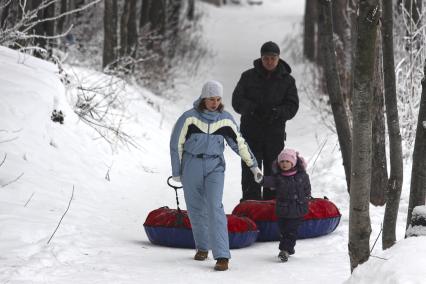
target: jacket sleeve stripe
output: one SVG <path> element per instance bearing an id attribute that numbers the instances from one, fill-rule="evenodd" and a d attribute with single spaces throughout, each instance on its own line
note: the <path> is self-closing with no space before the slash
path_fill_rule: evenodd
<path id="1" fill-rule="evenodd" d="M 230 136 L 231 139 L 226 141 L 232 141 L 233 143 L 228 142 L 230 147 L 238 154 L 239 154 L 241 158 L 246 164 L 249 167 L 257 166 L 257 163 L 247 144 L 242 136 L 238 130 L 237 126 L 233 120 L 229 119 L 223 119 L 211 125 L 211 132 L 213 133 L 217 131 L 221 128 L 228 127 L 233 130 L 233 135 Z"/>

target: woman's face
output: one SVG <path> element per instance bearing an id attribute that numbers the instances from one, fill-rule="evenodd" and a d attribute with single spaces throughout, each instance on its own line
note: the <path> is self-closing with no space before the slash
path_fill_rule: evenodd
<path id="1" fill-rule="evenodd" d="M 221 97 L 217 96 L 215 97 L 213 97 L 205 98 L 205 105 L 207 110 L 212 111 L 216 111 L 218 108 L 221 102 Z"/>
<path id="2" fill-rule="evenodd" d="M 290 161 L 286 160 L 283 160 L 279 162 L 279 166 L 282 171 L 286 171 L 291 169 L 292 167 L 293 169 L 293 165 Z"/>

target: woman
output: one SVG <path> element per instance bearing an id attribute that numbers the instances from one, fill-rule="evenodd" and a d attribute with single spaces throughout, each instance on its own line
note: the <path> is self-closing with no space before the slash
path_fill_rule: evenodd
<path id="1" fill-rule="evenodd" d="M 214 258 L 217 262 L 214 269 L 221 271 L 227 270 L 230 256 L 226 216 L 222 204 L 225 164 L 223 153 L 225 144 L 224 140 L 242 159 L 252 171 L 256 180 L 260 182 L 262 178 L 262 174 L 252 153 L 242 136 L 231 114 L 224 110 L 222 102 L 223 87 L 218 81 L 209 81 L 204 84 L 200 97 L 194 103 L 193 108 L 183 113 L 176 123 L 173 129 L 170 142 L 170 146 L 173 180 L 182 182 L 186 204 L 197 251 L 194 257 L 195 260 L 206 260 L 210 247 Z"/>

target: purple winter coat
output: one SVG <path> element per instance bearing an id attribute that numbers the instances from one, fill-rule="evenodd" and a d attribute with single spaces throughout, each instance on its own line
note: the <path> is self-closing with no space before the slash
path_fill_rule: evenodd
<path id="1" fill-rule="evenodd" d="M 303 168 L 298 164 L 301 164 L 299 158 L 296 167 L 298 171 L 295 175 L 287 176 L 282 175 L 280 170 L 271 176 L 265 176 L 263 180 L 263 186 L 272 188 L 276 190 L 276 215 L 280 218 L 299 218 L 304 216 L 308 211 L 308 200 L 311 195 L 311 188 L 309 176 Z M 277 169 L 276 161 L 274 162 L 275 171 Z"/>

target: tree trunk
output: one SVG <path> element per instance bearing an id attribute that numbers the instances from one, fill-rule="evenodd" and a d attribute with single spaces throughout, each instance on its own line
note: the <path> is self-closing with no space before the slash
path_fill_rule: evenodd
<path id="1" fill-rule="evenodd" d="M 315 62 L 317 66 L 321 68 L 320 72 L 323 71 L 322 69 L 324 65 L 324 56 L 321 56 L 321 50 L 325 49 L 321 46 L 325 43 L 325 40 L 320 37 L 319 35 L 324 33 L 323 28 L 324 30 L 324 26 L 320 24 L 320 18 L 319 20 L 320 13 L 318 12 L 316 13 L 315 22 L 317 22 L 318 23 L 317 26 L 317 41 L 315 47 L 316 50 L 315 51 L 316 56 L 315 57 Z M 318 3 L 316 3 L 317 8 L 319 8 L 321 7 L 318 7 Z"/>
<path id="2" fill-rule="evenodd" d="M 195 0 L 188 0 L 187 18 L 189 21 L 193 21 L 194 20 L 195 12 Z"/>
<path id="3" fill-rule="evenodd" d="M 376 59 L 373 84 L 373 99 L 372 112 L 373 116 L 372 123 L 372 175 L 371 180 L 370 203 L 376 206 L 383 206 L 385 203 L 387 183 L 388 179 L 386 153 L 386 143 L 384 103 L 383 76 L 383 66 L 381 49 L 382 44 L 379 36 L 376 42 Z M 379 29 L 377 33 L 381 33 Z"/>
<path id="4" fill-rule="evenodd" d="M 115 61 L 117 58 L 116 50 L 117 44 L 117 19 L 114 15 L 114 10 L 117 11 L 117 2 L 114 0 L 105 0 L 104 17 L 104 35 L 103 58 L 103 63 L 102 61 L 103 68 Z"/>
<path id="5" fill-rule="evenodd" d="M 389 138 L 390 175 L 387 186 L 387 195 L 386 206 L 383 224 L 382 247 L 385 249 L 390 247 L 396 242 L 396 235 L 395 231 L 401 192 L 403 179 L 403 169 L 402 146 L 397 103 L 394 57 L 393 36 L 393 6 L 392 1 L 383 0 L 383 17 L 382 27 L 383 49 L 383 63 L 386 113 Z"/>
<path id="6" fill-rule="evenodd" d="M 409 202 L 407 221 L 407 228 L 412 217 L 412 211 L 415 206 L 425 205 L 426 183 L 426 111 L 426 63 L 425 61 L 424 72 L 424 76 L 422 82 L 422 93 L 420 103 L 419 114 L 418 118 L 415 142 L 413 157 L 412 167 L 411 184 Z"/>
<path id="7" fill-rule="evenodd" d="M 1 27 L 2 29 L 6 29 L 14 27 L 21 18 L 22 16 L 22 10 L 19 5 L 19 1 L 12 1 L 7 4 L 2 11 L 1 16 Z M 27 43 L 21 41 L 18 43 L 10 44 L 10 42 L 8 47 L 16 49 L 20 49 L 19 48 Z"/>
<path id="8" fill-rule="evenodd" d="M 347 0 L 336 0 L 332 1 L 332 6 L 333 26 L 334 30 L 333 31 L 339 38 L 339 39 L 343 44 L 344 40 L 346 31 L 347 24 L 347 20 L 345 16 L 346 4 Z"/>
<path id="9" fill-rule="evenodd" d="M 180 28 L 180 17 L 182 6 L 182 0 L 169 0 L 169 4 L 170 8 L 168 9 L 168 13 L 169 13 L 167 22 L 168 26 L 167 31 L 169 35 L 168 37 L 169 41 L 169 43 L 168 54 L 169 58 L 173 58 L 175 54 L 176 48 L 176 46 L 180 43 L 178 43 Z"/>
<path id="10" fill-rule="evenodd" d="M 348 59 L 350 63 L 348 64 L 351 68 L 349 77 L 349 81 L 347 84 L 345 89 L 348 90 L 345 98 L 348 106 L 352 106 L 353 89 L 353 85 L 355 64 L 355 57 L 357 45 L 358 30 L 357 21 L 357 14 L 359 3 L 358 1 L 348 1 L 348 16 L 350 23 L 350 38 L 347 45 L 346 44 L 348 54 L 347 52 Z"/>
<path id="11" fill-rule="evenodd" d="M 350 203 L 349 224 L 349 244 L 348 244 L 351 267 L 351 271 L 360 264 L 368 260 L 370 252 L 370 248 L 369 243 L 371 231 L 371 223 L 369 213 L 369 203 L 371 179 L 372 122 L 371 115 L 372 85 L 374 70 L 376 39 L 379 14 L 379 5 L 378 0 L 359 0 L 359 11 L 357 23 L 358 28 L 358 32 L 356 52 L 353 101 L 353 121 L 351 165 Z"/>
<path id="12" fill-rule="evenodd" d="M 120 56 L 124 56 L 128 54 L 127 53 L 128 47 L 127 48 L 128 40 L 128 31 L 127 24 L 129 19 L 130 1 L 125 1 L 122 13 L 120 20 L 120 27 L 119 31 L 120 43 L 119 45 L 120 49 L 120 53 L 119 51 Z"/>
<path id="13" fill-rule="evenodd" d="M 136 0 L 127 0 L 125 2 L 121 18 L 120 29 L 120 55 L 123 56 L 127 56 L 127 55 L 131 56 L 134 52 L 136 48 L 137 38 L 137 33 L 136 10 Z"/>
<path id="14" fill-rule="evenodd" d="M 304 45 L 303 47 L 304 55 L 309 61 L 313 62 L 315 61 L 316 41 L 316 37 L 317 13 L 317 0 L 306 0 L 305 4 L 304 27 Z"/>
<path id="15" fill-rule="evenodd" d="M 166 26 L 166 5 L 165 0 L 153 0 L 151 3 L 151 8 L 149 12 L 149 22 L 151 23 L 151 27 L 150 30 L 153 31 L 158 34 L 163 35 L 165 34 Z"/>
<path id="16" fill-rule="evenodd" d="M 53 36 L 54 32 L 54 21 L 47 21 L 38 24 L 32 29 L 31 33 L 42 36 Z M 54 16 L 55 6 L 54 2 L 45 8 L 38 11 L 37 16 L 37 20 L 41 20 L 46 18 L 50 18 Z M 50 50 L 47 39 L 43 38 L 38 38 L 36 37 L 33 44 L 48 51 Z M 35 10 L 39 7 L 43 0 L 32 0 L 28 2 L 28 10 Z M 33 55 L 40 58 L 44 57 L 40 51 L 36 50 Z"/>
<path id="17" fill-rule="evenodd" d="M 149 15 L 151 7 L 151 0 L 143 0 L 142 3 L 140 15 L 140 20 L 139 24 L 140 28 L 142 28 L 147 24 L 149 23 Z"/>
<path id="18" fill-rule="evenodd" d="M 130 7 L 129 16 L 127 24 L 127 54 L 128 54 L 133 57 L 135 55 L 137 47 L 138 37 L 137 23 L 136 10 L 137 0 L 130 0 Z"/>
<path id="19" fill-rule="evenodd" d="M 337 64 L 335 52 L 335 48 L 333 38 L 333 32 L 332 15 L 331 2 L 326 0 L 320 0 L 319 24 L 321 27 L 319 36 L 322 41 L 321 48 L 322 46 L 321 53 L 324 57 L 324 68 L 328 91 L 336 128 L 344 166 L 348 190 L 349 192 L 350 183 L 351 163 L 350 159 L 351 151 L 351 133 L 349 121 L 341 92 L 339 75 L 337 69 Z"/>
<path id="20" fill-rule="evenodd" d="M 9 15 L 9 10 L 11 5 L 10 1 L 8 4 L 3 7 L 0 11 L 0 27 L 1 29 L 5 29 L 6 23 L 6 19 L 7 19 Z"/>
<path id="21" fill-rule="evenodd" d="M 57 20 L 57 33 L 61 34 L 62 33 L 66 30 L 64 30 L 64 25 L 67 20 L 68 16 L 63 16 Z M 61 0 L 60 3 L 60 14 L 62 14 L 68 11 L 68 0 Z"/>

